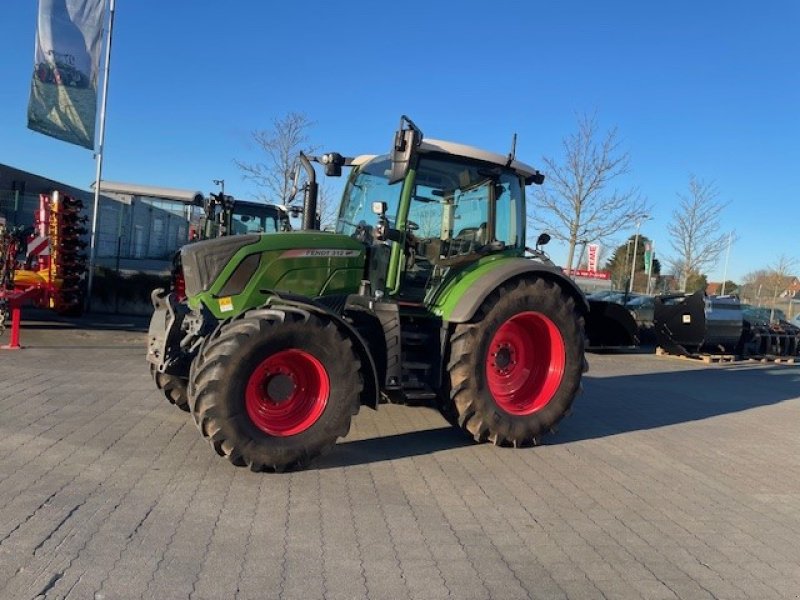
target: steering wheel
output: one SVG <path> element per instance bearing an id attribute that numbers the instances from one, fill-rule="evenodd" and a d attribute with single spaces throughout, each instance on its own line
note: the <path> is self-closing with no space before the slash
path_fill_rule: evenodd
<path id="1" fill-rule="evenodd" d="M 419 225 L 415 222 L 408 220 L 406 223 L 406 229 L 409 231 L 415 231 L 419 230 Z"/>

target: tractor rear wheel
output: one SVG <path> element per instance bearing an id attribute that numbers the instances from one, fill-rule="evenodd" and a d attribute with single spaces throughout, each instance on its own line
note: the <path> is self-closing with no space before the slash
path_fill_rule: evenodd
<path id="1" fill-rule="evenodd" d="M 505 284 L 488 297 L 471 323 L 456 325 L 450 339 L 449 370 L 449 389 L 442 406 L 444 417 L 480 442 L 489 441 L 497 445 L 520 447 L 539 444 L 542 435 L 550 431 L 568 412 L 579 389 L 584 361 L 583 319 L 572 298 L 555 283 L 540 278 Z"/>
<path id="2" fill-rule="evenodd" d="M 347 435 L 352 417 L 360 408 L 360 363 L 349 340 L 332 320 L 323 316 L 300 311 L 269 308 L 252 310 L 221 325 L 212 337 L 208 339 L 191 367 L 189 395 L 191 412 L 197 426 L 219 455 L 227 457 L 235 466 L 247 466 L 254 471 L 300 468 L 333 446 L 338 438 Z"/>
<path id="3" fill-rule="evenodd" d="M 156 370 L 154 365 L 151 365 L 150 370 L 154 380 L 158 389 L 162 391 L 167 400 L 182 410 L 188 412 L 189 410 L 189 404 L 187 390 L 187 386 L 188 382 L 186 378 L 170 374 L 161 373 Z"/>

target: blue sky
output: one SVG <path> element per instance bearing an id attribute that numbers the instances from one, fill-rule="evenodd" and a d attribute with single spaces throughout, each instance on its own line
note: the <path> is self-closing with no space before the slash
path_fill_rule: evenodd
<path id="1" fill-rule="evenodd" d="M 244 199 L 254 191 L 232 162 L 259 160 L 248 134 L 292 110 L 306 113 L 316 124 L 309 133 L 321 148 L 352 154 L 387 151 L 400 114 L 409 114 L 429 137 L 452 140 L 506 153 L 513 133 L 518 133 L 518 158 L 538 166 L 542 155 L 558 155 L 562 139 L 574 130 L 576 113 L 596 113 L 601 128 L 617 127 L 633 169 L 620 186 L 637 185 L 655 208 L 641 232 L 655 241 L 657 256 L 665 261 L 670 252 L 665 228 L 691 173 L 715 184 L 728 205 L 721 228 L 738 232 L 727 272 L 734 279 L 775 262 L 781 254 L 800 259 L 797 178 L 800 160 L 800 3 L 786 0 L 756 4 L 741 2 L 471 2 L 306 2 L 174 0 L 117 0 L 104 163 L 104 179 L 212 191 L 212 179 L 225 179 L 227 192 Z M 94 179 L 93 153 L 25 129 L 37 6 L 33 0 L 4 2 L 0 65 L 0 161 L 86 189 Z M 565 247 L 550 245 L 555 260 L 566 260 Z M 722 278 L 724 254 L 709 278 Z M 617 238 L 621 242 L 634 231 L 623 231 Z"/>

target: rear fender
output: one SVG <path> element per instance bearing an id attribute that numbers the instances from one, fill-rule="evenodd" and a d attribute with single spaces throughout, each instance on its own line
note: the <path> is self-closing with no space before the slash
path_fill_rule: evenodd
<path id="1" fill-rule="evenodd" d="M 513 279 L 529 277 L 536 277 L 554 282 L 561 287 L 575 300 L 575 304 L 584 315 L 589 312 L 589 305 L 582 291 L 572 280 L 565 276 L 560 268 L 524 258 L 510 258 L 487 263 L 461 277 L 454 285 L 449 286 L 441 297 L 437 299 L 436 304 L 443 320 L 452 323 L 465 323 L 471 320 L 479 308 L 490 294 L 503 284 Z"/>

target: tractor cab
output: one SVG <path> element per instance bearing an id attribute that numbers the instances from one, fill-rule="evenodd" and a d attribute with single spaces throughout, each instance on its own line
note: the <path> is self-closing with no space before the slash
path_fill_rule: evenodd
<path id="1" fill-rule="evenodd" d="M 466 146 L 434 140 L 426 140 L 420 143 L 404 178 L 391 183 L 392 159 L 389 155 L 353 159 L 354 169 L 345 188 L 336 228 L 337 233 L 354 237 L 368 246 L 368 276 L 373 289 L 403 300 L 420 302 L 430 300 L 449 273 L 493 255 L 523 256 L 525 248 L 525 207 L 524 188 L 526 180 L 539 175 L 534 169 L 505 157 Z"/>
<path id="2" fill-rule="evenodd" d="M 273 233 L 292 230 L 289 217 L 289 211 L 281 205 L 238 200 L 221 192 L 197 201 L 197 205 L 202 208 L 202 216 L 199 220 L 199 225 L 195 228 L 200 238 L 209 239 L 231 235 Z"/>

